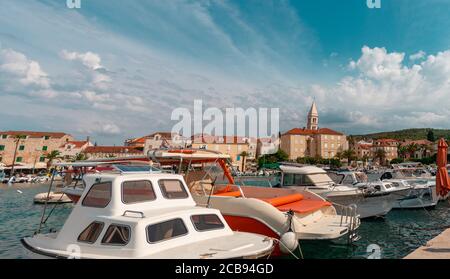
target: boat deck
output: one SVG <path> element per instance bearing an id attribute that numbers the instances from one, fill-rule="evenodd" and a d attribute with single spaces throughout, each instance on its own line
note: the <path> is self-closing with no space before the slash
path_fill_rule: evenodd
<path id="1" fill-rule="evenodd" d="M 410 254 L 403 259 L 450 259 L 450 229 L 446 229 L 443 233 L 431 240 L 424 246 L 420 247 L 416 250 Z"/>

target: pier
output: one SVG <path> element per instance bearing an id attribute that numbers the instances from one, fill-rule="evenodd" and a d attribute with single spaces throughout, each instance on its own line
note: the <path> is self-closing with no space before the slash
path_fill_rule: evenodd
<path id="1" fill-rule="evenodd" d="M 416 250 L 403 259 L 450 259 L 450 229 L 448 229 L 433 239 L 428 242 L 425 246 L 420 247 Z"/>

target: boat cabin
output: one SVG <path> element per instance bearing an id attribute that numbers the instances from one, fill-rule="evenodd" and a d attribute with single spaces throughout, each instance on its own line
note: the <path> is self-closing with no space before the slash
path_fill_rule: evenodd
<path id="1" fill-rule="evenodd" d="M 304 166 L 298 167 L 298 166 L 280 165 L 281 175 L 281 187 L 300 186 L 306 186 L 310 188 L 322 188 L 326 189 L 334 185 L 335 183 L 328 175 L 326 171 L 320 168 L 312 166 Z"/>
<path id="2" fill-rule="evenodd" d="M 170 251 L 182 245 L 220 236 L 225 236 L 233 234 L 218 210 L 200 207 L 196 206 L 181 175 L 158 173 L 139 173 L 110 172 L 106 173 L 84 175 L 84 181 L 86 189 L 60 232 L 54 236 L 56 247 L 66 243 L 77 244 L 81 248 L 83 255 L 96 254 L 100 251 L 105 252 L 105 257 L 142 257 L 158 253 L 160 258 L 162 251 L 176 255 L 176 251 Z"/>

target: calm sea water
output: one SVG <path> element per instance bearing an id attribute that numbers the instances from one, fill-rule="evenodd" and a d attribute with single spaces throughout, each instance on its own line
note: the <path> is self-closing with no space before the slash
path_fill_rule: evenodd
<path id="1" fill-rule="evenodd" d="M 38 228 L 42 212 L 43 205 L 33 205 L 33 198 L 37 193 L 47 192 L 49 186 L 45 185 L 21 185 L 10 188 L 0 184 L 0 258 L 5 258 L 14 259 L 23 258 L 23 253 L 22 246 L 20 242 L 21 238 L 33 235 Z M 61 228 L 72 209 L 72 205 L 68 204 L 56 207 L 44 228 L 46 232 L 50 229 L 57 229 Z M 47 213 L 53 208 L 49 205 Z M 24 192 L 19 194 L 18 190 Z"/>
<path id="2" fill-rule="evenodd" d="M 337 244 L 330 242 L 302 242 L 301 247 L 305 258 L 319 258 L 323 259 L 336 258 L 364 258 L 368 256 L 367 247 L 372 244 L 380 246 L 382 258 L 402 258 L 440 233 L 446 228 L 450 226 L 450 205 L 446 202 L 442 202 L 433 210 L 393 210 L 383 219 L 379 219 L 364 221 L 359 230 L 360 240 L 351 246 Z M 32 235 L 38 227 L 42 211 L 43 205 L 33 205 L 33 198 L 36 194 L 47 191 L 47 186 L 19 186 L 14 188 L 0 187 L 0 258 L 23 258 L 22 248 L 20 242 L 21 238 Z M 59 229 L 71 211 L 73 205 L 58 205 L 44 229 Z M 24 193 L 17 193 L 18 189 Z"/>

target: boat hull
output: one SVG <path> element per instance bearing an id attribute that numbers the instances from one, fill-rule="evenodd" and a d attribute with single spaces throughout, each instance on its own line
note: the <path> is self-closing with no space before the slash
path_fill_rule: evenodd
<path id="1" fill-rule="evenodd" d="M 353 204 L 357 206 L 357 214 L 359 215 L 360 219 L 376 217 L 381 217 L 386 215 L 392 210 L 396 200 L 391 195 L 387 194 L 373 195 L 369 196 L 357 195 L 338 195 L 324 194 L 323 196 L 327 199 L 334 203 L 346 206 L 349 206 Z M 338 214 L 342 214 L 339 209 L 337 206 Z"/>

